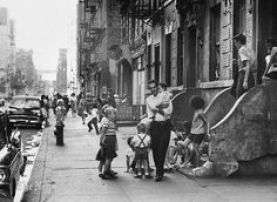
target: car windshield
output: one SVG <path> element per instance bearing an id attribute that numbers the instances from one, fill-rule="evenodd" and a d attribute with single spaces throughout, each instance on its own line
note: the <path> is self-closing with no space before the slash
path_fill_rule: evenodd
<path id="1" fill-rule="evenodd" d="M 19 98 L 21 99 L 13 99 L 10 104 L 10 106 L 18 108 L 40 108 L 40 101 L 37 99 Z"/>

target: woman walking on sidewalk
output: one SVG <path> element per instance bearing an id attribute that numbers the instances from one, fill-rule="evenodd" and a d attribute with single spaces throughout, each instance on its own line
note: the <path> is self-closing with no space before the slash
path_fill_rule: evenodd
<path id="1" fill-rule="evenodd" d="M 87 103 L 84 96 L 82 95 L 84 94 L 80 94 L 80 99 L 78 105 L 78 115 L 82 118 L 82 122 L 84 126 L 85 125 L 87 116 L 88 116 L 87 111 Z"/>

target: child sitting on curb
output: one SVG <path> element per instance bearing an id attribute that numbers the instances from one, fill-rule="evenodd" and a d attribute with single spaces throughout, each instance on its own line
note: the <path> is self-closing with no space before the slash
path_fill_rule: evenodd
<path id="1" fill-rule="evenodd" d="M 204 108 L 205 104 L 204 100 L 200 97 L 199 96 L 195 96 L 190 100 L 190 104 L 191 106 L 194 110 L 194 114 L 191 126 L 190 133 L 184 141 L 178 141 L 177 144 L 182 148 L 188 148 L 190 152 L 190 153 L 194 153 L 194 163 L 196 167 L 199 166 L 200 160 L 199 146 L 202 142 L 205 136 L 208 135 L 208 123 L 204 113 Z"/>

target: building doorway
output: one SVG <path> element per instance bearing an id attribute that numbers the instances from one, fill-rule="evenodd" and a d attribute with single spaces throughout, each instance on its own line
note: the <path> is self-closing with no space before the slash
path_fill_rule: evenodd
<path id="1" fill-rule="evenodd" d="M 265 62 L 265 57 L 267 53 L 267 45 L 266 43 L 267 39 L 272 39 L 277 40 L 277 11 L 276 13 L 277 5 L 277 1 L 275 0 L 259 0 L 257 3 L 257 11 L 258 9 L 257 16 L 257 34 L 258 38 L 257 42 L 258 52 L 257 56 L 258 70 L 257 74 L 258 78 L 258 83 L 261 83 L 263 73 L 266 65 Z"/>
<path id="2" fill-rule="evenodd" d="M 188 63 L 187 80 L 187 87 L 195 87 L 196 83 L 196 55 L 197 57 L 196 50 L 197 52 L 196 45 L 196 28 L 197 27 L 193 26 L 188 29 L 188 61 L 189 59 Z"/>
<path id="3" fill-rule="evenodd" d="M 161 66 L 160 57 L 160 45 L 159 42 L 156 46 L 155 44 L 155 56 L 154 54 L 155 64 L 154 79 L 156 82 L 160 82 L 160 64 Z"/>

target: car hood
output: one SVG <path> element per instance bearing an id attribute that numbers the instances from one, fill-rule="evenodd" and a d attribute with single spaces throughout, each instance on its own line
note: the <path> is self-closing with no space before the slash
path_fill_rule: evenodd
<path id="1" fill-rule="evenodd" d="M 32 110 L 40 110 L 40 108 L 34 108 L 36 107 L 32 108 L 23 108 L 9 107 L 9 110 L 8 111 L 13 114 L 21 114 L 26 115 L 24 114 L 29 115 L 35 115 Z"/>

